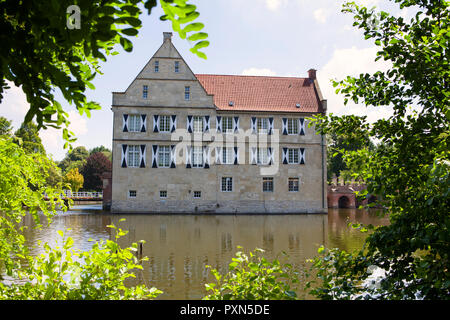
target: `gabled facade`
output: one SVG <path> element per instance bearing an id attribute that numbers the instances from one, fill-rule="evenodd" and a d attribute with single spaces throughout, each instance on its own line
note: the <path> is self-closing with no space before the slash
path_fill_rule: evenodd
<path id="1" fill-rule="evenodd" d="M 326 111 L 326 101 L 322 97 L 315 75 L 315 70 L 309 70 L 308 78 L 280 77 L 266 77 L 194 74 L 171 42 L 171 33 L 164 33 L 163 44 L 124 92 L 113 92 L 112 110 L 114 114 L 112 191 L 111 212 L 182 213 L 211 213 L 215 214 L 260 213 L 324 213 L 327 209 L 326 166 L 326 151 L 324 138 L 309 127 L 307 118 Z"/>

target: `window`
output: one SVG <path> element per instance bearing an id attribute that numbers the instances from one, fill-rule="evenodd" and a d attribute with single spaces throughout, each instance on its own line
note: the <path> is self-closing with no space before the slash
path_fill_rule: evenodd
<path id="1" fill-rule="evenodd" d="M 295 164 L 299 163 L 299 149 L 288 149 L 288 163 L 291 164 Z"/>
<path id="2" fill-rule="evenodd" d="M 224 147 L 222 150 L 222 163 L 225 164 L 233 164 L 234 162 L 234 151 L 232 147 Z"/>
<path id="3" fill-rule="evenodd" d="M 299 130 L 298 123 L 298 119 L 287 119 L 287 122 L 288 134 L 297 134 L 299 133 L 298 128 Z"/>
<path id="4" fill-rule="evenodd" d="M 147 85 L 143 85 L 143 91 L 142 95 L 144 99 L 147 99 L 148 97 L 148 87 Z"/>
<path id="5" fill-rule="evenodd" d="M 195 198 L 201 198 L 201 191 L 194 191 L 193 196 Z"/>
<path id="6" fill-rule="evenodd" d="M 157 59 L 154 63 L 154 72 L 157 73 L 159 72 L 159 62 Z"/>
<path id="7" fill-rule="evenodd" d="M 139 115 L 129 115 L 128 123 L 129 131 L 130 132 L 140 132 L 141 128 L 141 116 Z"/>
<path id="8" fill-rule="evenodd" d="M 177 73 L 179 72 L 179 61 L 175 61 L 174 64 L 174 72 Z"/>
<path id="9" fill-rule="evenodd" d="M 170 146 L 159 146 L 158 151 L 158 167 L 169 167 L 170 163 Z"/>
<path id="10" fill-rule="evenodd" d="M 269 124 L 268 118 L 258 118 L 257 121 L 257 127 L 258 133 L 263 133 L 263 134 L 268 132 Z"/>
<path id="11" fill-rule="evenodd" d="M 137 194 L 137 191 L 135 190 L 129 190 L 128 195 L 129 198 L 136 198 Z"/>
<path id="12" fill-rule="evenodd" d="M 266 148 L 257 148 L 257 164 L 265 165 L 268 164 L 268 149 Z"/>
<path id="13" fill-rule="evenodd" d="M 167 191 L 165 190 L 161 190 L 160 193 L 160 198 L 167 198 Z"/>
<path id="14" fill-rule="evenodd" d="M 185 100 L 190 100 L 190 88 L 189 86 L 185 86 Z"/>
<path id="15" fill-rule="evenodd" d="M 192 149 L 192 167 L 198 167 L 196 168 L 203 167 L 203 148 L 200 146 L 194 146 Z"/>
<path id="16" fill-rule="evenodd" d="M 222 132 L 227 133 L 233 133 L 234 131 L 233 118 L 231 117 L 223 117 L 222 120 Z"/>
<path id="17" fill-rule="evenodd" d="M 232 190 L 232 177 L 222 177 L 221 186 L 222 193 L 223 192 L 231 192 Z"/>
<path id="18" fill-rule="evenodd" d="M 273 192 L 273 178 L 271 177 L 263 177 L 263 192 Z"/>
<path id="19" fill-rule="evenodd" d="M 291 192 L 298 192 L 299 190 L 299 178 L 289 178 L 288 181 L 288 190 Z"/>
<path id="20" fill-rule="evenodd" d="M 199 116 L 194 116 L 193 119 L 193 132 L 195 133 L 199 133 L 203 132 L 203 117 Z"/>
<path id="21" fill-rule="evenodd" d="M 159 131 L 162 132 L 169 132 L 171 131 L 170 126 L 170 116 L 160 116 L 159 121 Z"/>
<path id="22" fill-rule="evenodd" d="M 137 145 L 129 145 L 128 148 L 128 152 L 127 163 L 128 167 L 139 167 L 140 161 L 140 147 Z"/>

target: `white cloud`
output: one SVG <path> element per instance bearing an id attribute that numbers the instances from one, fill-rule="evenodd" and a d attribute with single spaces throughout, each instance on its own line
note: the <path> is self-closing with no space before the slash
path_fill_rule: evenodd
<path id="1" fill-rule="evenodd" d="M 273 71 L 267 68 L 257 68 L 251 67 L 253 68 L 248 68 L 243 70 L 242 75 L 265 76 L 276 76 L 276 72 Z"/>
<path id="2" fill-rule="evenodd" d="M 276 11 L 277 10 L 282 6 L 286 5 L 288 1 L 286 0 L 265 0 L 266 7 L 270 10 L 272 11 Z"/>
<path id="3" fill-rule="evenodd" d="M 392 107 L 367 107 L 362 104 L 356 104 L 350 101 L 344 106 L 344 99 L 343 95 L 335 93 L 336 88 L 333 87 L 330 79 L 342 80 L 349 76 L 357 76 L 362 73 L 367 73 L 372 74 L 378 70 L 383 71 L 389 68 L 390 64 L 382 60 L 374 61 L 378 47 L 373 47 L 361 49 L 354 47 L 343 49 L 336 49 L 331 58 L 323 67 L 318 70 L 317 76 L 322 93 L 325 99 L 327 99 L 328 113 L 332 113 L 336 115 L 346 115 L 350 114 L 361 115 L 367 115 L 368 121 L 372 122 L 382 118 L 387 117 L 392 114 Z"/>
<path id="4" fill-rule="evenodd" d="M 328 11 L 322 8 L 320 8 L 315 10 L 314 9 L 313 15 L 315 20 L 322 24 L 326 23 L 329 13 Z"/>

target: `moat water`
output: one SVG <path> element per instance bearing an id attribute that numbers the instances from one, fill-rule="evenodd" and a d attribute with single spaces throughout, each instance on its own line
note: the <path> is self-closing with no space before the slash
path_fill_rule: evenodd
<path id="1" fill-rule="evenodd" d="M 27 228 L 26 237 L 33 254 L 42 253 L 42 247 L 33 246 L 39 240 L 53 244 L 59 237 L 57 231 L 61 230 L 73 238 L 75 247 L 82 250 L 89 250 L 93 244 L 90 240 L 110 239 L 112 232 L 108 225 L 113 224 L 129 232 L 121 240 L 121 245 L 127 245 L 144 239 L 143 255 L 148 257 L 148 261 L 143 262 L 144 271 L 137 273 L 137 281 L 156 287 L 164 292 L 158 299 L 200 299 L 207 294 L 205 284 L 214 281 L 206 265 L 210 265 L 224 273 L 240 245 L 247 252 L 259 247 L 265 250 L 265 257 L 270 260 L 276 258 L 282 251 L 288 255 L 285 259 L 301 272 L 308 265 L 306 260 L 317 256 L 317 249 L 322 245 L 331 248 L 335 247 L 349 251 L 360 248 L 367 235 L 349 227 L 349 222 L 357 222 L 365 224 L 384 225 L 388 224 L 388 217 L 380 217 L 373 210 L 343 209 L 329 209 L 328 214 L 284 215 L 177 215 L 114 214 L 102 212 L 100 205 L 74 206 L 70 211 L 55 216 L 51 224 L 40 229 Z M 299 289 L 297 293 L 300 298 L 311 299 L 306 293 Z M 25 219 L 25 225 L 33 225 L 31 219 Z M 119 222 L 123 217 L 125 221 Z"/>

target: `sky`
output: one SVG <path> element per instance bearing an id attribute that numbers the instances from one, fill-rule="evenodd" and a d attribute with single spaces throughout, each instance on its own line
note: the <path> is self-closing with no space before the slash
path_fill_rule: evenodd
<path id="1" fill-rule="evenodd" d="M 343 0 L 192 0 L 201 16 L 196 20 L 205 24 L 204 32 L 208 33 L 209 47 L 202 50 L 207 54 L 207 60 L 199 58 L 188 51 L 194 44 L 180 38 L 172 30 L 170 22 L 158 19 L 163 13 L 159 7 L 153 10 L 150 17 L 145 12 L 141 18 L 143 25 L 137 37 L 132 37 L 133 51 L 128 53 L 118 48 L 119 55 L 109 56 L 107 62 L 102 64 L 103 75 L 97 75 L 93 82 L 95 90 L 87 90 L 88 100 L 94 100 L 102 106 L 101 110 L 92 112 L 91 119 L 81 115 L 57 93 L 56 97 L 68 112 L 71 123 L 69 129 L 75 133 L 77 140 L 72 146 L 85 146 L 88 150 L 101 145 L 111 149 L 112 141 L 112 92 L 121 92 L 125 90 L 163 42 L 163 32 L 173 32 L 172 41 L 194 73 L 209 74 L 257 75 L 307 77 L 307 70 L 313 68 L 317 70 L 317 76 L 322 93 L 327 102 L 328 112 L 337 115 L 351 114 L 367 115 L 369 122 L 391 115 L 390 107 L 369 108 L 351 103 L 344 107 L 344 98 L 336 93 L 329 79 L 343 79 L 349 75 L 355 76 L 361 73 L 371 73 L 389 68 L 389 64 L 381 60 L 375 63 L 377 49 L 372 40 L 364 40 L 363 32 L 353 26 L 353 15 L 341 13 Z M 0 105 L 0 115 L 12 121 L 14 128 L 19 128 L 29 107 L 22 89 L 10 84 L 11 88 L 6 93 Z M 51 128 L 40 132 L 44 147 L 54 160 L 62 160 L 67 152 L 63 147 L 62 132 Z M 412 15 L 411 9 L 399 9 L 398 5 L 386 0 L 356 0 L 356 2 L 408 18 Z"/>

